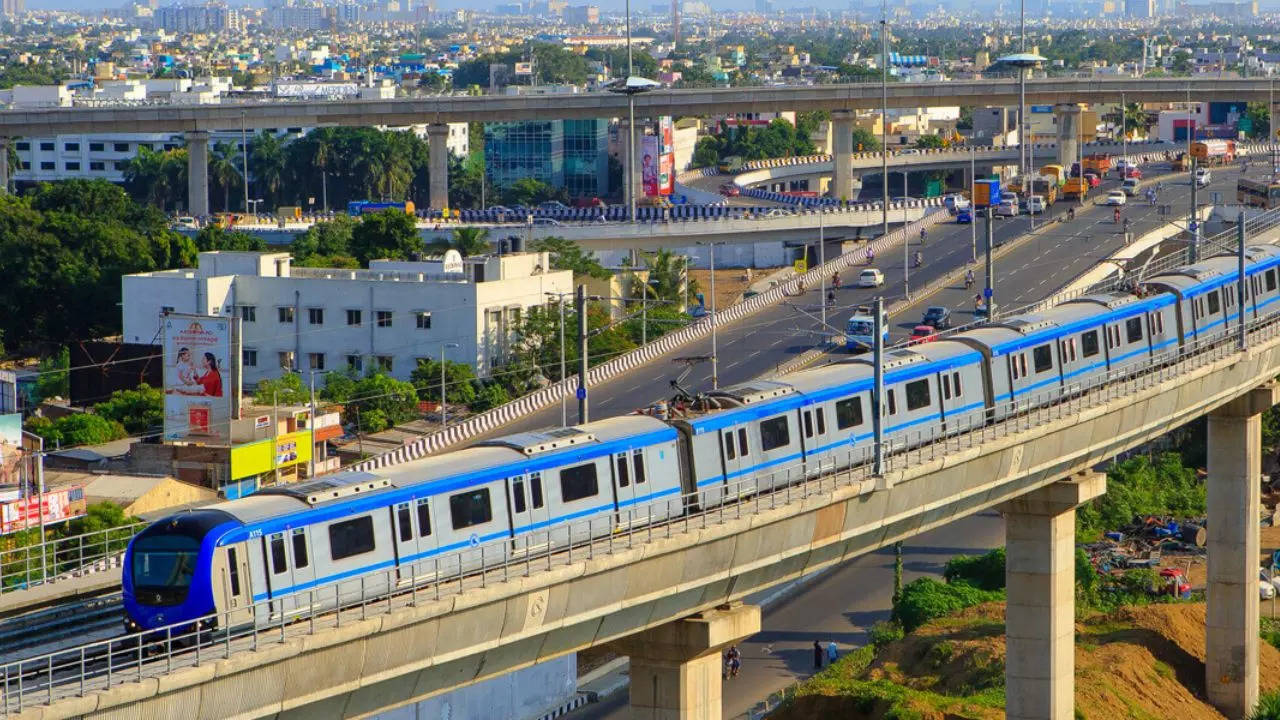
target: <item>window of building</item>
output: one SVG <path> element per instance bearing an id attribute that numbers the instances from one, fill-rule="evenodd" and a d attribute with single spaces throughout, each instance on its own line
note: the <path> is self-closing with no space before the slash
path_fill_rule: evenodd
<path id="1" fill-rule="evenodd" d="M 598 494 L 597 470 L 596 463 L 592 462 L 560 470 L 560 482 L 563 502 L 571 502 L 591 497 Z"/>
<path id="2" fill-rule="evenodd" d="M 836 404 L 836 411 L 837 429 L 842 430 L 862 424 L 863 420 L 863 414 L 861 398 L 856 397 L 839 400 Z"/>
<path id="3" fill-rule="evenodd" d="M 81 168 L 81 163 L 78 161 L 69 161 L 64 163 L 65 170 L 70 171 L 79 171 Z"/>
<path id="4" fill-rule="evenodd" d="M 322 325 L 324 322 L 324 308 L 308 308 L 309 322 L 312 325 Z"/>
<path id="5" fill-rule="evenodd" d="M 1100 349 L 1096 330 L 1084 333 L 1081 337 L 1081 344 L 1082 356 L 1086 358 L 1091 357 L 1098 354 Z"/>
<path id="6" fill-rule="evenodd" d="M 295 317 L 295 309 L 291 306 L 284 307 L 278 307 L 278 322 L 282 324 L 293 324 Z"/>
<path id="7" fill-rule="evenodd" d="M 329 541 L 332 561 L 337 561 L 353 556 L 370 552 L 374 550 L 376 546 L 372 517 L 367 515 L 361 517 L 332 524 L 328 528 Z"/>
<path id="8" fill-rule="evenodd" d="M 760 423 L 761 443 L 762 451 L 767 452 L 790 444 L 789 429 L 786 415 L 765 420 Z"/>
<path id="9" fill-rule="evenodd" d="M 1039 373 L 1052 369 L 1052 349 L 1050 344 L 1044 344 L 1032 350 L 1034 372 Z"/>
<path id="10" fill-rule="evenodd" d="M 249 367 L 256 367 L 258 354 L 256 349 L 246 349 L 248 348 L 242 350 L 242 361 L 244 366 Z"/>
<path id="11" fill-rule="evenodd" d="M 419 537 L 426 537 L 430 535 L 432 531 L 430 512 L 430 500 L 425 498 L 417 500 L 416 511 Z"/>
<path id="12" fill-rule="evenodd" d="M 129 152 L 129 143 L 125 142 L 118 142 L 113 144 L 113 150 L 116 152 Z"/>
<path id="13" fill-rule="evenodd" d="M 80 152 L 80 143 L 76 142 L 68 142 L 64 144 L 64 152 Z"/>
<path id="14" fill-rule="evenodd" d="M 392 327 L 392 311 L 384 310 L 378 310 L 375 315 L 376 321 L 376 326 L 381 328 Z"/>
<path id="15" fill-rule="evenodd" d="M 459 530 L 469 527 L 486 523 L 492 521 L 492 509 L 490 501 L 490 493 L 487 487 L 452 495 L 449 500 L 452 525 L 454 530 Z"/>
<path id="16" fill-rule="evenodd" d="M 104 151 L 104 143 L 100 142 L 92 142 L 88 145 L 91 152 L 100 152 Z"/>
<path id="17" fill-rule="evenodd" d="M 357 354 L 350 354 L 345 357 L 348 368 L 358 373 L 363 371 L 363 363 L 362 356 Z"/>
<path id="18" fill-rule="evenodd" d="M 929 384 L 927 378 L 905 384 L 905 391 L 908 411 L 915 411 L 929 406 L 931 401 Z"/>
<path id="19" fill-rule="evenodd" d="M 362 310 L 356 310 L 348 309 L 346 312 L 346 320 L 348 326 L 358 326 L 362 325 Z"/>
<path id="20" fill-rule="evenodd" d="M 416 327 L 419 329 L 430 329 L 432 322 L 432 316 L 430 312 L 424 312 L 415 312 L 416 322 Z"/>
<path id="21" fill-rule="evenodd" d="M 1142 340 L 1142 324 L 1140 318 L 1136 317 L 1126 321 L 1126 338 L 1129 343 L 1134 343 Z"/>
<path id="22" fill-rule="evenodd" d="M 379 355 L 377 358 L 377 363 L 380 370 L 390 373 L 393 371 L 393 357 L 386 355 Z"/>
<path id="23" fill-rule="evenodd" d="M 90 161 L 89 166 L 90 171 L 105 171 L 105 163 L 100 161 Z"/>
<path id="24" fill-rule="evenodd" d="M 312 370 L 325 370 L 325 353 L 309 353 L 308 357 L 309 359 L 309 368 Z"/>
<path id="25" fill-rule="evenodd" d="M 30 151 L 30 142 L 23 142 L 17 142 L 14 148 L 18 151 Z"/>
<path id="26" fill-rule="evenodd" d="M 279 363 L 281 368 L 290 369 L 294 367 L 295 356 L 293 351 L 282 351 L 278 353 Z"/>
<path id="27" fill-rule="evenodd" d="M 241 305 L 239 308 L 239 315 L 243 322 L 256 322 L 256 306 L 246 305 Z"/>
<path id="28" fill-rule="evenodd" d="M 55 150 L 55 144 L 52 142 L 40 142 L 40 151 L 51 152 Z"/>
<path id="29" fill-rule="evenodd" d="M 56 169 L 56 164 L 51 161 L 42 161 L 40 164 L 40 169 L 42 170 L 51 171 Z"/>
<path id="30" fill-rule="evenodd" d="M 31 163 L 28 161 L 21 161 L 19 164 L 19 168 L 23 170 L 31 170 Z"/>
<path id="31" fill-rule="evenodd" d="M 295 569 L 302 569 L 308 567 L 309 561 L 306 540 L 305 529 L 301 528 L 297 528 L 292 531 L 291 537 L 293 558 L 293 565 Z"/>
<path id="32" fill-rule="evenodd" d="M 127 161 L 122 160 L 118 161 L 113 161 L 113 168 L 117 171 L 124 171 L 128 168 L 129 162 Z"/>

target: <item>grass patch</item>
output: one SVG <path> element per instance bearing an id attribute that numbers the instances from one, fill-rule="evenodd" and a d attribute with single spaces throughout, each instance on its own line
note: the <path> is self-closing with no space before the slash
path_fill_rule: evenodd
<path id="1" fill-rule="evenodd" d="M 1175 679 L 1175 673 L 1172 667 L 1160 660 L 1155 660 L 1154 664 L 1154 668 L 1157 675 L 1163 678 L 1171 680 Z"/>

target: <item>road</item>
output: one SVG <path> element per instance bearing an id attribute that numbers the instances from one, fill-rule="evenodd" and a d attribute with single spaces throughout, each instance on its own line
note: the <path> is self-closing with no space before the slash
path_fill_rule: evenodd
<path id="1" fill-rule="evenodd" d="M 771 372 L 784 362 L 814 347 L 827 334 L 840 332 L 856 306 L 870 302 L 880 292 L 890 302 L 903 296 L 903 252 L 895 252 L 893 257 L 878 257 L 876 266 L 885 272 L 886 286 L 878 290 L 844 287 L 838 292 L 836 306 L 829 311 L 826 332 L 817 320 L 821 310 L 821 290 L 813 287 L 803 296 L 718 329 L 719 386 L 730 386 Z M 1019 305 L 1046 296 L 1121 247 L 1123 240 L 1109 208 L 1086 205 L 1072 222 L 1056 223 L 1002 257 L 996 264 L 996 300 L 999 305 Z M 690 343 L 673 356 L 667 356 L 590 389 L 590 411 L 593 418 L 625 414 L 672 396 L 669 382 L 684 366 L 672 364 L 672 357 L 711 356 L 710 337 Z M 925 254 L 924 267 L 909 270 L 911 287 L 918 288 L 966 264 L 971 259 L 971 226 L 946 223 L 932 227 L 924 247 L 913 237 L 908 252 L 919 250 Z M 973 320 L 973 291 L 966 291 L 961 283 L 920 302 L 893 318 L 892 339 L 905 339 L 927 305 L 938 304 L 954 308 L 956 325 Z M 557 425 L 561 423 L 561 407 L 552 406 L 498 429 L 494 434 L 505 434 Z M 1168 221 L 1143 202 L 1125 208 L 1136 236 Z M 996 219 L 992 236 L 997 244 L 1012 240 L 1030 230 L 1029 217 Z M 1166 182 L 1159 202 L 1172 204 L 1181 217 L 1188 209 L 1189 186 L 1182 180 Z M 1234 199 L 1235 170 L 1215 169 L 1211 186 L 1199 195 L 1207 202 L 1212 190 Z M 695 364 L 683 385 L 692 392 L 711 389 L 711 363 Z M 576 422 L 576 400 L 566 399 L 568 423 Z M 1050 210 L 1053 218 L 1066 212 L 1067 203 L 1060 202 Z M 1155 165 L 1144 169 L 1150 175 L 1167 172 L 1167 166 Z M 839 244 L 828 238 L 828 259 L 837 253 Z M 1091 198 L 1118 184 L 1113 179 L 1091 194 Z M 983 283 L 981 262 L 975 265 L 978 286 Z M 981 260 L 982 227 L 979 222 L 979 256 Z M 851 268 L 846 284 L 856 277 L 856 268 Z"/>
<path id="2" fill-rule="evenodd" d="M 790 597 L 769 608 L 762 617 L 762 631 L 739 646 L 744 659 L 739 677 L 725 684 L 723 692 L 723 718 L 736 718 L 769 695 L 812 673 L 812 643 L 834 641 L 843 653 L 865 643 L 865 632 L 876 622 L 887 618 L 891 604 L 894 559 L 891 548 L 854 559 L 806 585 Z M 1004 543 L 1003 521 L 997 513 L 985 513 L 965 518 L 904 543 L 904 584 L 924 575 L 940 575 L 947 560 L 957 554 L 977 554 Z M 623 720 L 630 717 L 627 692 L 619 690 L 600 703 L 589 705 L 565 716 L 566 720 Z"/>

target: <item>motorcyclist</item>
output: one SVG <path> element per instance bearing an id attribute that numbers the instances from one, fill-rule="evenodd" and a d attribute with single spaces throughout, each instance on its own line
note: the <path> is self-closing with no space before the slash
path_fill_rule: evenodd
<path id="1" fill-rule="evenodd" d="M 1070 221 L 1074 221 L 1075 217 L 1075 208 L 1069 208 L 1067 212 L 1067 219 Z"/>
<path id="2" fill-rule="evenodd" d="M 919 238 L 922 245 L 927 241 L 927 228 L 921 228 L 919 232 Z"/>
<path id="3" fill-rule="evenodd" d="M 918 267 L 923 264 L 923 253 L 920 251 L 916 251 L 914 258 L 914 266 Z"/>
<path id="4" fill-rule="evenodd" d="M 836 303 L 836 298 L 834 290 L 829 290 L 826 297 L 828 307 L 829 306 L 834 307 Z"/>
<path id="5" fill-rule="evenodd" d="M 1124 218 L 1123 223 L 1123 231 L 1126 236 L 1126 242 L 1127 240 L 1127 236 L 1129 232 L 1130 226 L 1130 218 Z"/>
<path id="6" fill-rule="evenodd" d="M 868 248 L 865 253 L 866 263 L 869 267 L 874 261 L 874 251 L 870 248 Z"/>

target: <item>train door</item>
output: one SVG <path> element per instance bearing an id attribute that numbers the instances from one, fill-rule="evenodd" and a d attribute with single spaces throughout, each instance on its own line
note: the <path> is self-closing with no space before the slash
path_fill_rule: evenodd
<path id="1" fill-rule="evenodd" d="M 419 553 L 417 538 L 414 525 L 413 506 L 411 502 L 407 501 L 396 504 L 392 509 L 392 532 L 396 564 L 397 582 L 403 582 L 413 577 L 413 570 L 409 567 Z"/>
<path id="2" fill-rule="evenodd" d="M 414 559 L 413 568 L 414 577 L 423 578 L 430 572 L 434 572 L 435 564 L 433 560 L 439 547 L 435 530 L 435 519 L 433 515 L 433 504 L 431 498 L 418 498 L 413 503 L 413 512 L 418 548 L 418 557 Z"/>
<path id="3" fill-rule="evenodd" d="M 616 518 L 617 526 L 624 526 L 633 521 L 635 510 L 635 490 L 629 452 L 623 451 L 614 454 L 611 468 L 614 487 Z"/>
<path id="4" fill-rule="evenodd" d="M 253 622 L 252 604 L 252 587 L 246 543 L 238 543 L 219 550 L 216 556 L 215 567 L 216 578 L 214 583 L 215 597 L 215 608 L 226 615 L 219 616 L 219 621 L 227 627 L 234 627 Z"/>
<path id="5" fill-rule="evenodd" d="M 812 407 L 805 407 L 797 411 L 801 434 L 800 448 L 803 459 L 802 465 L 807 476 L 815 476 L 819 471 L 819 463 L 816 452 L 817 444 L 815 436 L 816 430 Z"/>
<path id="6" fill-rule="evenodd" d="M 300 608 L 306 608 L 313 604 L 314 596 L 311 592 L 315 585 L 315 571 L 310 544 L 309 532 L 307 528 L 292 528 L 288 533 L 288 548 L 291 571 L 292 586 L 296 591 L 294 598 L 293 607 Z"/>
<path id="7" fill-rule="evenodd" d="M 725 487 L 717 492 L 714 500 L 718 501 L 726 494 L 733 492 L 729 489 L 734 487 L 743 480 L 744 469 L 752 466 L 749 450 L 747 446 L 745 428 L 731 428 L 721 430 L 721 452 L 724 470 Z"/>
<path id="8" fill-rule="evenodd" d="M 507 479 L 511 506 L 512 548 L 513 553 L 523 553 L 540 550 L 548 546 L 549 540 L 546 529 L 548 521 L 548 514 L 541 471 L 514 476 Z"/>
<path id="9" fill-rule="evenodd" d="M 267 579 L 268 596 L 270 600 L 268 607 L 270 614 L 274 617 L 278 617 L 280 613 L 289 611 L 285 599 L 292 587 L 292 579 L 288 560 L 286 532 L 280 532 L 265 536 L 261 540 Z"/>

